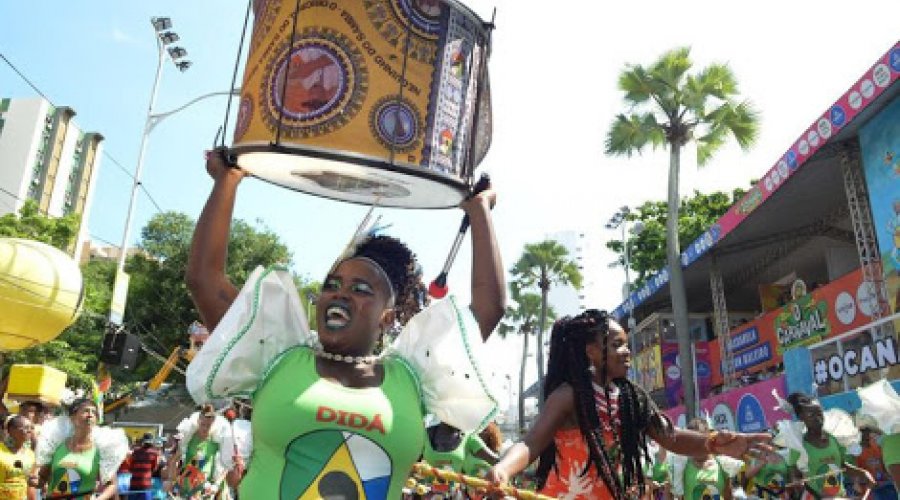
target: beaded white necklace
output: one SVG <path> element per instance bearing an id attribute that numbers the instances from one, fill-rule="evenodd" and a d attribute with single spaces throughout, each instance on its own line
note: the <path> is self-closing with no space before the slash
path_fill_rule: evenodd
<path id="1" fill-rule="evenodd" d="M 321 348 L 313 348 L 314 354 L 318 357 L 322 358 L 350 364 L 357 364 L 361 363 L 370 364 L 374 364 L 378 362 L 382 359 L 383 355 L 359 356 L 341 355 L 328 352 Z"/>

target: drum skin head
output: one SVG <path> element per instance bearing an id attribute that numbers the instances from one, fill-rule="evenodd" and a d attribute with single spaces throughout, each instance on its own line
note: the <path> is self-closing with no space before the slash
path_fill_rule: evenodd
<path id="1" fill-rule="evenodd" d="M 455 176 L 437 174 L 421 168 L 392 165 L 385 162 L 369 162 L 365 164 L 276 152 L 252 152 L 238 155 L 238 165 L 258 178 L 286 188 L 318 196 L 354 203 L 400 208 L 445 208 L 456 207 L 468 193 L 468 186 Z"/>

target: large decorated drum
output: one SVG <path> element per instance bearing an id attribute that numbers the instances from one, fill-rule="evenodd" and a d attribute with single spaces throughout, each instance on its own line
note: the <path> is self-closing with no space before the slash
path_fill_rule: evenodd
<path id="1" fill-rule="evenodd" d="M 490 25 L 455 0 L 259 0 L 252 2 L 255 18 L 232 149 L 240 166 L 260 178 L 296 190 L 345 201 L 399 207 L 434 208 L 456 206 L 471 187 L 474 170 L 487 151 L 491 136 L 489 88 L 486 63 L 490 45 Z"/>

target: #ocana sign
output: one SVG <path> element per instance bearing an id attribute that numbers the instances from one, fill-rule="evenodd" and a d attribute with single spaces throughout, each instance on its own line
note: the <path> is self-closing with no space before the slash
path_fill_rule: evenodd
<path id="1" fill-rule="evenodd" d="M 842 352 L 835 353 L 825 357 L 817 358 L 813 365 L 813 372 L 816 383 L 821 385 L 833 381 L 841 381 L 846 377 L 859 375 L 898 364 L 897 340 L 892 336 L 888 336 L 884 339 L 852 348 L 847 348 Z"/>

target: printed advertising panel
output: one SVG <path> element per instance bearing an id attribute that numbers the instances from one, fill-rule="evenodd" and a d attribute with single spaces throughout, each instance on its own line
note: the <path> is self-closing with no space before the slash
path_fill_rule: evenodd
<path id="1" fill-rule="evenodd" d="M 751 190 L 711 227 L 687 247 L 681 255 L 682 267 L 686 267 L 695 261 L 733 230 L 776 191 L 822 147 L 900 77 L 900 41 L 873 65 L 848 91 L 814 122 L 792 145 L 760 181 L 758 185 Z M 614 317 L 621 318 L 651 296 L 668 283 L 669 277 L 668 269 L 663 268 L 649 278 L 644 286 L 635 291 L 612 312 Z M 891 116 L 883 112 L 886 121 L 891 121 Z M 893 114 L 895 128 L 898 115 Z M 895 145 L 898 136 L 893 135 Z M 877 151 L 870 153 L 876 155 Z"/>
<path id="2" fill-rule="evenodd" d="M 682 376 L 680 366 L 677 362 L 678 354 L 678 344 L 671 342 L 662 342 L 662 364 L 665 375 L 665 389 L 667 404 L 671 406 L 682 403 L 683 395 Z M 713 378 L 713 369 L 711 359 L 711 343 L 704 341 L 694 342 L 694 357 L 695 355 L 697 385 L 700 398 L 705 398 L 711 390 Z"/>
<path id="3" fill-rule="evenodd" d="M 859 136 L 862 153 L 862 158 L 873 221 L 883 265 L 884 278 L 892 311 L 898 311 L 898 294 L 900 294 L 900 99 L 896 99 L 861 128 Z M 895 49 L 891 62 L 895 72 L 900 70 L 900 49 Z"/>
<path id="4" fill-rule="evenodd" d="M 806 295 L 733 330 L 728 337 L 731 344 L 736 374 L 760 372 L 780 364 L 785 350 L 802 345 L 809 345 L 864 325 L 871 321 L 877 303 L 870 287 L 863 285 L 862 272 L 858 269 L 826 285 L 818 288 Z M 722 361 L 718 338 L 711 342 L 710 357 L 713 369 L 712 385 L 722 384 Z"/>
<path id="5" fill-rule="evenodd" d="M 664 387 L 663 373 L 659 346 L 655 345 L 645 349 L 637 355 L 633 357 L 632 363 L 634 368 L 634 380 L 645 389 L 649 391 L 654 391 Z"/>
<path id="6" fill-rule="evenodd" d="M 734 389 L 722 394 L 708 397 L 701 401 L 700 410 L 702 414 L 708 415 L 712 422 L 713 427 L 719 430 L 727 430 L 743 432 L 761 432 L 774 427 L 778 420 L 789 419 L 790 415 L 777 408 L 777 403 L 771 391 L 776 390 L 784 397 L 785 393 L 785 383 L 783 375 L 748 386 Z M 675 422 L 683 420 L 684 410 L 683 406 L 679 406 L 664 411 Z"/>

